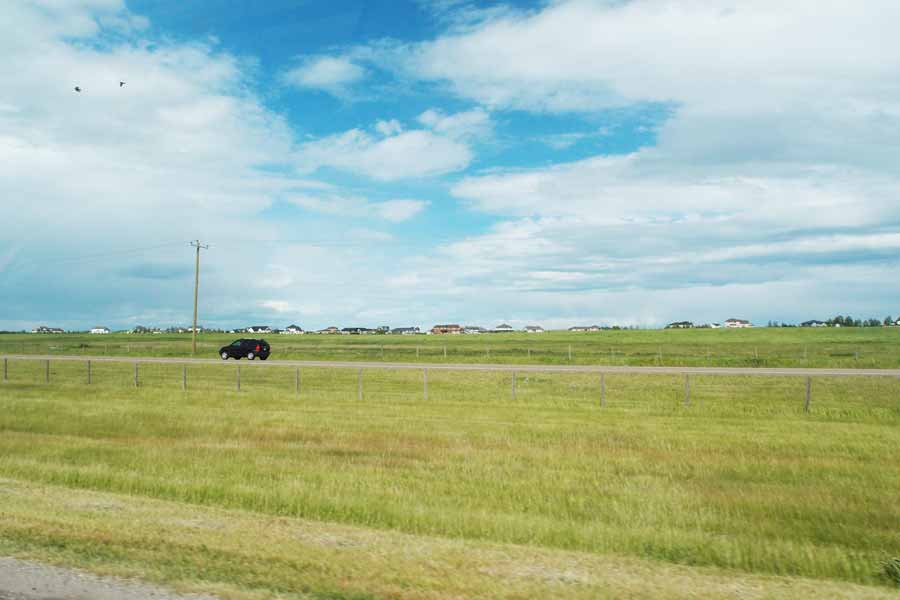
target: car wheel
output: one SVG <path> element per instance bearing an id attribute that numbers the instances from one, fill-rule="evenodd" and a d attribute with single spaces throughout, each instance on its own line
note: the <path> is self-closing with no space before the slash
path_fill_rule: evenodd
<path id="1" fill-rule="evenodd" d="M 254 360 L 255 356 L 254 352 L 249 352 L 247 355 L 247 359 L 250 360 Z"/>
<path id="2" fill-rule="evenodd" d="M 222 360 L 227 360 L 228 358 L 228 353 L 226 352 L 222 352 L 221 355 Z"/>

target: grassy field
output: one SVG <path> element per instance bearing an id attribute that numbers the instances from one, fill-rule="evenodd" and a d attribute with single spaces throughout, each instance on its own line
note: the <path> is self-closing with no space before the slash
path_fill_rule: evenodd
<path id="1" fill-rule="evenodd" d="M 243 393 L 234 392 L 234 366 L 191 366 L 189 392 L 179 392 L 182 373 L 179 365 L 144 365 L 138 390 L 129 364 L 95 364 L 94 385 L 85 386 L 81 364 L 53 363 L 52 384 L 42 384 L 42 364 L 13 360 L 10 381 L 0 386 L 0 552 L 166 582 L 185 589 L 217 591 L 227 598 L 690 597 L 899 597 L 900 591 L 883 575 L 882 561 L 900 555 L 900 382 L 893 379 L 816 379 L 810 414 L 802 413 L 803 381 L 789 378 L 695 377 L 690 407 L 683 404 L 683 380 L 667 376 L 607 376 L 606 406 L 599 406 L 596 377 L 578 374 L 521 375 L 513 402 L 508 374 L 432 372 L 426 402 L 420 372 L 367 372 L 361 402 L 353 370 L 304 369 L 301 394 L 294 394 L 293 369 L 243 368 Z"/>
<path id="2" fill-rule="evenodd" d="M 874 328 L 760 328 L 740 330 L 625 330 L 590 333 L 549 332 L 541 334 L 497 334 L 454 336 L 338 336 L 316 335 L 294 336 L 266 335 L 273 348 L 273 359 L 409 361 L 427 363 L 441 362 L 543 364 L 708 366 L 832 367 L 900 368 L 900 328 Z M 190 357 L 190 335 L 54 335 L 2 334 L 0 338 L 0 354 L 61 354 Z M 235 335 L 200 335 L 198 355 L 214 357 L 220 347 L 241 336 Z"/>

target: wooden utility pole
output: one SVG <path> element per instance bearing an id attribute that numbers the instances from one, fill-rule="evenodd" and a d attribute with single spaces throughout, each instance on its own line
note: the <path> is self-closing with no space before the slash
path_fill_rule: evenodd
<path id="1" fill-rule="evenodd" d="M 195 241 L 189 244 L 196 249 L 195 274 L 194 302 L 193 313 L 192 342 L 192 356 L 196 354 L 197 323 L 198 309 L 199 272 L 200 262 L 200 252 L 201 248 L 208 249 L 208 245 L 201 245 L 200 240 Z"/>

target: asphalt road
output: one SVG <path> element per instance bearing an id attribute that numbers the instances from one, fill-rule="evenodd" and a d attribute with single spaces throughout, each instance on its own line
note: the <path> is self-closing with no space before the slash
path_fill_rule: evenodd
<path id="1" fill-rule="evenodd" d="M 817 376 L 838 377 L 859 376 L 900 377 L 900 369 L 795 368 L 713 367 L 677 367 L 627 366 L 488 364 L 456 363 L 421 363 L 342 361 L 257 360 L 223 361 L 218 358 L 178 358 L 144 357 L 139 358 L 98 356 L 40 355 L 0 355 L 0 359 L 49 361 L 109 362 L 135 364 L 197 364 L 210 365 L 237 364 L 251 368 L 284 367 L 419 370 L 482 371 L 507 372 L 539 372 L 633 374 L 670 374 L 776 376 Z"/>
<path id="2" fill-rule="evenodd" d="M 78 570 L 55 567 L 38 563 L 10 558 L 0 558 L 0 600 L 216 600 L 212 595 L 178 594 L 157 586 L 137 581 L 108 577 L 102 577 Z"/>

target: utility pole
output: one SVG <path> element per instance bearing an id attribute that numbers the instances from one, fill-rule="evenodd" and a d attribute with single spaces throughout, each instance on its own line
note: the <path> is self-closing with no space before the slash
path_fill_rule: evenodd
<path id="1" fill-rule="evenodd" d="M 192 341 L 192 356 L 196 354 L 197 321 L 198 309 L 199 272 L 200 260 L 200 249 L 209 249 L 208 245 L 201 245 L 199 240 L 190 243 L 190 245 L 196 248 L 195 275 L 194 301 L 193 314 Z"/>

